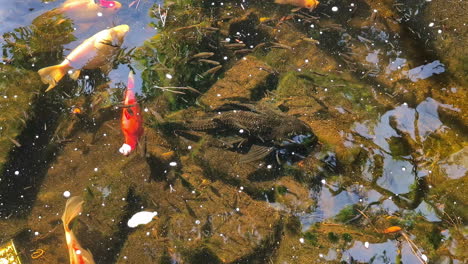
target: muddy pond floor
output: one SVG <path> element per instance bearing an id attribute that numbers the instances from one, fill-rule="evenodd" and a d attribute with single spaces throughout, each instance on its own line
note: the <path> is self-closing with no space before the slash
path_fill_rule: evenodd
<path id="1" fill-rule="evenodd" d="M 180 0 L 174 1 L 122 0 L 116 9 L 92 9 L 95 15 L 66 9 L 64 1 L 23 0 L 0 5 L 0 190 L 0 263 L 10 263 L 3 248 L 13 241 L 22 264 L 69 263 L 69 258 L 62 219 L 68 197 L 79 196 L 84 200 L 82 211 L 70 225 L 80 245 L 91 252 L 95 263 L 376 263 L 468 263 L 468 118 L 467 114 L 468 60 L 468 1 L 447 0 L 321 1 L 314 10 L 268 1 L 214 1 Z M 125 23 L 131 28 L 115 55 L 108 58 L 110 70 L 84 69 L 75 81 L 67 73 L 54 89 L 46 93 L 37 70 L 60 63 L 73 49 L 96 32 Z M 121 124 L 123 105 L 129 70 L 135 73 L 135 87 L 145 130 L 135 150 L 127 157 L 118 152 L 124 141 Z M 131 217 L 141 211 L 158 213 L 146 223 L 135 227 L 128 224 Z M 90 1 L 91 5 L 116 3 L 112 1 Z"/>

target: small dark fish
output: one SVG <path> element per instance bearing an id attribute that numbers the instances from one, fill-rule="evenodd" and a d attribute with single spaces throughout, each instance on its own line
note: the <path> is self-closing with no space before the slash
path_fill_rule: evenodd
<path id="1" fill-rule="evenodd" d="M 237 49 L 244 48 L 246 45 L 243 43 L 233 43 L 229 44 L 225 44 L 224 46 L 229 49 Z"/>
<path id="2" fill-rule="evenodd" d="M 235 49 L 234 54 L 247 54 L 252 52 L 254 50 L 250 49 L 242 49 L 238 50 L 236 50 Z"/>
<path id="3" fill-rule="evenodd" d="M 201 52 L 197 54 L 196 54 L 191 57 L 191 59 L 207 58 L 208 58 L 214 55 L 214 53 L 212 52 Z"/>
<path id="4" fill-rule="evenodd" d="M 217 61 L 204 59 L 200 59 L 197 61 L 202 62 L 214 65 L 219 65 L 221 64 Z"/>
<path id="5" fill-rule="evenodd" d="M 213 74 L 220 70 L 222 67 L 222 65 L 218 65 L 218 66 L 212 68 L 203 73 L 202 76 L 206 76 L 210 74 Z"/>

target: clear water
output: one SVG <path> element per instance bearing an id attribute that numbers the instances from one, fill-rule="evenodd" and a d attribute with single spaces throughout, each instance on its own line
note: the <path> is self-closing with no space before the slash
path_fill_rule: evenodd
<path id="1" fill-rule="evenodd" d="M 12 240 L 23 263 L 68 263 L 69 258 L 62 219 L 68 197 L 79 196 L 84 200 L 82 212 L 70 225 L 80 245 L 92 253 L 95 263 L 466 263 L 468 203 L 466 191 L 468 160 L 466 103 L 467 71 L 467 3 L 463 1 L 342 1 L 324 0 L 312 11 L 268 1 L 121 1 L 122 7 L 115 13 L 102 13 L 86 10 L 57 12 L 65 5 L 63 1 L 42 2 L 35 0 L 13 1 L 0 0 L 0 43 L 2 50 L 0 69 L 0 245 Z M 127 23 L 130 29 L 117 56 L 109 58 L 113 70 L 84 69 L 76 81 L 66 75 L 51 92 L 46 92 L 37 70 L 59 63 L 81 43 L 101 30 Z M 117 152 L 124 141 L 120 121 L 129 70 L 135 71 L 136 89 L 144 120 L 144 134 L 139 140 L 138 148 L 127 157 Z M 296 131 L 291 120 L 304 122 L 316 134 L 317 143 L 280 133 L 270 138 L 258 130 Z M 132 224 L 141 211 L 149 212 L 141 225 Z M 237 113 L 214 110 L 228 103 Z M 263 155 L 265 149 L 253 146 L 269 146 L 271 153 Z M 0 247 L 0 261 L 6 261 Z"/>

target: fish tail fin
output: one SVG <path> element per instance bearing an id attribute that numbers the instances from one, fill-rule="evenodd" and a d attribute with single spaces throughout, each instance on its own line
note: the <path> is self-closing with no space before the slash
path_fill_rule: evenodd
<path id="1" fill-rule="evenodd" d="M 82 212 L 82 206 L 83 202 L 84 202 L 82 198 L 78 196 L 75 196 L 67 200 L 64 212 L 61 218 L 65 229 L 68 232 L 72 231 L 69 227 L 70 222 L 77 216 Z"/>
<path id="2" fill-rule="evenodd" d="M 67 72 L 69 68 L 69 66 L 65 64 L 58 64 L 60 65 L 56 65 L 40 69 L 38 72 L 40 76 L 43 83 L 48 84 L 49 84 L 49 86 L 46 91 L 46 92 L 54 88 Z"/>

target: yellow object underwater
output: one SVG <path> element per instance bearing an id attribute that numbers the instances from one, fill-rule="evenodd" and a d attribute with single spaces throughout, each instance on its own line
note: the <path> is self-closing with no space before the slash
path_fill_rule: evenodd
<path id="1" fill-rule="evenodd" d="M 21 262 L 18 254 L 15 247 L 13 240 L 11 240 L 0 246 L 0 264 L 21 264 Z"/>

